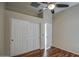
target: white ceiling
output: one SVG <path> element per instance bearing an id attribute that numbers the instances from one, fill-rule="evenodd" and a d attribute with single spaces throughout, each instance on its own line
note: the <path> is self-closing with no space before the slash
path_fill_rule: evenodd
<path id="1" fill-rule="evenodd" d="M 74 6 L 78 4 L 79 4 L 79 2 L 60 2 L 60 4 L 68 4 L 69 5 L 68 9 L 69 8 Z M 68 8 L 66 8 L 55 8 L 55 12 L 57 13 L 62 11 L 66 9 Z"/>
<path id="2" fill-rule="evenodd" d="M 9 9 L 16 11 L 17 11 L 25 13 L 34 15 L 40 13 L 38 12 L 42 7 L 43 9 L 43 5 L 39 5 L 42 6 L 37 8 L 31 6 L 31 4 L 30 6 L 31 2 L 10 2 L 6 3 L 6 8 Z M 68 4 L 69 5 L 68 9 L 70 7 L 71 7 L 78 4 L 79 2 L 56 2 L 56 4 L 60 4 L 58 3 L 64 4 Z M 54 11 L 55 9 L 55 13 L 57 13 L 62 11 L 66 9 L 68 8 L 66 8 L 59 8 L 55 7 Z"/>

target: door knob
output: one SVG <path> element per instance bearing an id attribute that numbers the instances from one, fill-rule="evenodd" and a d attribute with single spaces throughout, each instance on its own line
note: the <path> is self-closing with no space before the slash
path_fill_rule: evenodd
<path id="1" fill-rule="evenodd" d="M 10 40 L 13 41 L 15 40 Z"/>

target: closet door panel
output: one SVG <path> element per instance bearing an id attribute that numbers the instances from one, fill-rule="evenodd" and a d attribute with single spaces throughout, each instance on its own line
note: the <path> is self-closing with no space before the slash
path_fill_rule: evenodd
<path id="1" fill-rule="evenodd" d="M 37 23 L 26 21 L 21 20 L 17 19 L 12 19 L 11 33 L 11 37 L 10 42 L 11 43 L 10 46 L 10 55 L 13 56 L 17 55 L 28 52 L 33 50 L 38 49 L 40 48 L 40 44 L 39 40 L 40 42 L 39 35 L 40 35 L 39 30 L 39 24 Z"/>

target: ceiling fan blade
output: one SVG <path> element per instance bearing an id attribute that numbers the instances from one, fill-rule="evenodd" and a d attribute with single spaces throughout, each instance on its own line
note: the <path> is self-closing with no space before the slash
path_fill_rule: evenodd
<path id="1" fill-rule="evenodd" d="M 53 4 L 57 2 L 42 2 L 40 3 L 49 4 Z"/>
<path id="2" fill-rule="evenodd" d="M 56 12 L 53 10 L 51 10 L 52 14 L 54 14 Z"/>
<path id="3" fill-rule="evenodd" d="M 40 4 L 36 2 L 33 2 L 32 1 L 31 6 L 36 7 L 36 8 L 40 6 L 42 4 Z"/>
<path id="4" fill-rule="evenodd" d="M 61 8 L 69 7 L 69 5 L 67 4 L 56 4 L 56 7 Z"/>
<path id="5" fill-rule="evenodd" d="M 48 3 L 46 2 L 40 2 L 46 4 Z"/>

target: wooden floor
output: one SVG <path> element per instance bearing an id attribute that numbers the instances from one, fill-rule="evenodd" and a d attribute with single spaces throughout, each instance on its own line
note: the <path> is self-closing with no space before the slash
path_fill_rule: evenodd
<path id="1" fill-rule="evenodd" d="M 57 48 L 53 47 L 49 49 L 48 52 L 48 57 L 79 57 L 79 55 L 77 55 L 73 53 L 59 49 L 60 48 Z M 15 56 L 18 57 L 16 56 L 21 57 L 42 57 L 43 56 L 43 52 L 44 50 L 37 49 L 37 50 L 26 53 L 19 55 Z"/>
<path id="2" fill-rule="evenodd" d="M 49 56 L 54 57 L 79 57 L 79 55 L 77 55 L 73 53 L 66 51 L 62 50 L 58 48 L 52 47 L 54 48 L 49 49 L 48 52 L 48 56 L 51 57 Z"/>

